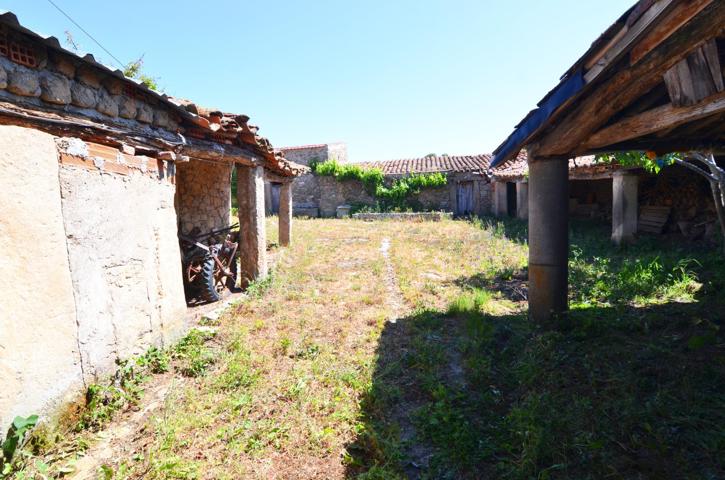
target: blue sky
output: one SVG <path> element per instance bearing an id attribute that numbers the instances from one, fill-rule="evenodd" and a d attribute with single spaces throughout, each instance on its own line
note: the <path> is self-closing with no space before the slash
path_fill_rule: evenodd
<path id="1" fill-rule="evenodd" d="M 294 0 L 139 1 L 107 2 L 84 0 L 53 0 L 119 59 L 128 62 L 144 54 L 146 72 L 156 78 L 168 94 L 188 98 L 202 105 L 249 115 L 275 146 L 345 141 L 353 162 L 422 156 L 429 153 L 473 154 L 490 152 L 503 141 L 515 125 L 558 80 L 561 75 L 634 0 L 583 1 L 579 0 Z M 0 0 L 0 8 L 15 12 L 26 27 L 63 40 L 68 29 L 82 48 L 109 64 L 112 59 L 45 0 Z"/>

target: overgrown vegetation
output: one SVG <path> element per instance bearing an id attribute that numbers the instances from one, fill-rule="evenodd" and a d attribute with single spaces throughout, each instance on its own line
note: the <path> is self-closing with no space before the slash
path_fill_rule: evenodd
<path id="1" fill-rule="evenodd" d="M 409 478 L 596 479 L 725 478 L 725 333 L 723 329 L 725 263 L 717 251 L 644 238 L 635 245 L 616 250 L 609 242 L 609 227 L 572 223 L 570 264 L 572 313 L 565 329 L 544 332 L 526 317 L 526 224 L 487 218 L 468 222 L 447 220 L 433 223 L 358 222 L 350 220 L 298 220 L 295 241 L 270 280 L 256 284 L 249 299 L 219 323 L 211 362 L 206 362 L 204 332 L 192 335 L 168 352 L 170 363 L 147 353 L 147 364 L 180 372 L 202 372 L 171 393 L 164 408 L 151 419 L 138 440 L 102 472 L 105 478 L 183 479 L 188 478 L 319 478 L 396 479 Z M 386 284 L 387 266 L 379 251 L 383 238 L 390 241 L 389 254 L 404 306 L 402 315 L 393 316 Z"/>
<path id="2" fill-rule="evenodd" d="M 33 430 L 39 420 L 36 414 L 27 418 L 17 417 L 13 423 L 3 447 L 3 460 L 0 464 L 0 478 L 34 479 L 61 478 L 73 472 L 75 461 L 89 445 L 89 436 L 104 429 L 120 412 L 135 408 L 142 399 L 146 384 L 152 376 L 162 374 L 174 369 L 184 376 L 193 377 L 203 376 L 216 359 L 215 352 L 205 344 L 215 336 L 212 332 L 193 329 L 169 350 L 152 347 L 142 355 L 130 359 L 117 361 L 116 373 L 105 383 L 93 383 L 88 386 L 83 404 L 72 406 L 57 419 L 45 422 Z M 113 473 L 108 477 L 104 469 L 101 478 L 120 478 Z"/>
<path id="3" fill-rule="evenodd" d="M 124 66 L 123 72 L 124 76 L 138 80 L 147 87 L 156 91 L 161 91 L 158 82 L 159 78 L 150 76 L 143 71 L 144 59 L 144 55 L 142 55 L 137 59 L 130 62 Z"/>
<path id="4" fill-rule="evenodd" d="M 400 322 L 385 348 L 405 350 L 403 357 L 379 358 L 371 396 L 365 401 L 366 433 L 354 443 L 356 472 L 386 471 L 383 479 L 414 472 L 425 478 L 593 479 L 611 478 L 719 478 L 725 475 L 722 452 L 725 445 L 725 336 L 722 328 L 725 302 L 719 292 L 725 287 L 725 263 L 717 253 L 646 238 L 626 249 L 615 250 L 608 241 L 607 228 L 574 223 L 570 258 L 572 310 L 567 329 L 560 331 L 542 331 L 529 322 L 524 312 L 500 307 L 516 296 L 517 264 L 497 265 L 494 276 L 484 271 L 459 283 L 465 289 L 450 300 L 446 308 L 418 311 Z M 400 459 L 405 439 L 390 435 L 395 420 L 389 413 L 399 404 L 415 405 L 416 444 L 428 444 L 428 462 L 415 468 Z M 525 225 L 519 222 L 486 219 L 478 224 L 493 236 L 524 245 Z M 426 258 L 413 251 L 406 254 L 416 260 L 410 270 L 424 271 Z M 391 398 L 385 395 L 396 385 L 403 393 Z"/>
<path id="5" fill-rule="evenodd" d="M 378 200 L 378 211 L 404 210 L 411 207 L 408 201 L 410 197 L 419 194 L 423 189 L 443 187 L 447 184 L 447 178 L 445 174 L 439 172 L 427 174 L 412 174 L 406 177 L 393 180 L 390 184 L 386 185 L 383 171 L 377 168 L 366 168 L 353 164 L 340 164 L 334 159 L 323 162 L 311 162 L 310 166 L 315 174 L 323 176 L 331 176 L 340 181 L 349 180 L 356 180 L 361 182 L 368 193 Z"/>

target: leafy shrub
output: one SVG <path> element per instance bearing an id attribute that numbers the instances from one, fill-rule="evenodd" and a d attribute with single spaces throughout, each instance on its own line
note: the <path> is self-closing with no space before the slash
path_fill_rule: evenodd
<path id="1" fill-rule="evenodd" d="M 330 176 L 340 181 L 349 180 L 356 180 L 361 182 L 368 193 L 378 199 L 380 211 L 387 211 L 395 209 L 404 209 L 408 206 L 407 201 L 410 196 L 419 194 L 422 189 L 439 187 L 447 185 L 447 176 L 439 172 L 428 174 L 413 174 L 407 177 L 394 180 L 390 185 L 386 185 L 383 171 L 377 168 L 363 168 L 356 164 L 342 165 L 334 159 L 323 162 L 311 162 L 310 166 L 315 174 L 323 176 Z"/>
<path id="2" fill-rule="evenodd" d="M 214 336 L 213 334 L 194 329 L 177 344 L 174 349 L 174 357 L 183 360 L 183 365 L 180 369 L 182 374 L 189 377 L 197 377 L 205 375 L 208 369 L 215 361 L 215 357 L 211 349 L 205 346 L 205 342 Z"/>
<path id="3" fill-rule="evenodd" d="M 8 432 L 6 439 L 2 444 L 2 457 L 0 457 L 0 479 L 11 473 L 13 460 L 18 449 L 22 444 L 25 439 L 26 434 L 38 423 L 38 415 L 31 415 L 26 418 L 19 416 L 15 417 Z"/>

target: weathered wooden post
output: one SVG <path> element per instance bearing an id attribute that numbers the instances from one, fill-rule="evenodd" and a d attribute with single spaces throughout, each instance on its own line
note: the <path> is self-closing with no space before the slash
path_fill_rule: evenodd
<path id="1" fill-rule="evenodd" d="M 638 212 L 638 178 L 634 173 L 623 171 L 618 171 L 613 174 L 613 193 L 612 216 L 612 241 L 616 244 L 629 243 L 634 241 L 637 232 Z"/>
<path id="2" fill-rule="evenodd" d="M 268 273 L 267 266 L 266 243 L 265 207 L 264 176 L 264 166 L 249 167 L 237 165 L 237 195 L 239 211 L 240 237 L 240 277 L 242 287 L 246 286 L 252 281 L 266 277 Z"/>
<path id="3" fill-rule="evenodd" d="M 534 321 L 546 326 L 555 326 L 552 322 L 556 317 L 566 312 L 568 307 L 568 159 L 538 159 L 529 152 L 529 308 L 529 315 Z"/>

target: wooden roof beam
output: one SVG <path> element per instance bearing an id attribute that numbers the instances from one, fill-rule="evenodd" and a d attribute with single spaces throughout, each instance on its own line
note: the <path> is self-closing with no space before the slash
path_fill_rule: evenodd
<path id="1" fill-rule="evenodd" d="M 702 39 L 710 39 L 719 35 L 725 27 L 725 1 L 713 2 L 690 21 L 663 41 L 638 63 L 615 73 L 609 80 L 596 88 L 587 96 L 583 97 L 575 107 L 556 125 L 537 139 L 541 157 L 574 156 L 584 152 L 577 148 L 586 142 L 588 136 L 604 125 L 614 115 L 628 106 L 662 81 L 662 75 L 673 66 L 687 56 Z"/>
<path id="2" fill-rule="evenodd" d="M 605 128 L 592 135 L 582 146 L 583 150 L 597 149 L 661 131 L 699 120 L 725 111 L 725 92 L 720 92 L 705 99 L 696 105 L 679 107 L 670 104 L 655 108 L 634 116 L 625 119 L 615 124 Z"/>

